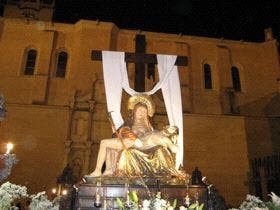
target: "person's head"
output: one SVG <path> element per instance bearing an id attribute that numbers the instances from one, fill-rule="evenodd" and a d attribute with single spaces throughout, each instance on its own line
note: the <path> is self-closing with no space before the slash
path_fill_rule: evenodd
<path id="1" fill-rule="evenodd" d="M 164 126 L 162 130 L 162 133 L 167 137 L 175 144 L 176 144 L 178 138 L 179 130 L 177 126 L 173 126 L 167 125 L 168 126 Z"/>
<path id="2" fill-rule="evenodd" d="M 167 125 L 163 127 L 163 131 L 167 134 L 166 135 L 172 136 L 170 135 L 178 135 L 179 133 L 179 128 L 176 126 Z"/>
<path id="3" fill-rule="evenodd" d="M 133 117 L 134 121 L 136 119 L 148 119 L 148 110 L 146 105 L 142 103 L 139 103 L 135 105 L 133 111 Z"/>
<path id="4" fill-rule="evenodd" d="M 128 107 L 127 105 L 128 110 L 136 110 L 136 106 L 141 106 L 141 105 L 146 107 L 148 116 L 151 117 L 154 115 L 155 111 L 155 105 L 152 99 L 149 95 L 141 94 L 140 95 L 136 95 L 129 98 L 128 103 Z"/>

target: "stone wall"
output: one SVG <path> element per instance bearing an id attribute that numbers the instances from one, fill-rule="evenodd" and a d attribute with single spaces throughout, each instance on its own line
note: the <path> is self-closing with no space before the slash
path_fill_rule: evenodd
<path id="1" fill-rule="evenodd" d="M 34 191 L 49 190 L 55 185 L 56 179 L 67 163 L 76 168 L 79 176 L 90 172 L 94 168 L 100 139 L 111 137 L 111 130 L 107 117 L 106 104 L 103 80 L 102 62 L 91 60 L 91 50 L 113 50 L 131 52 L 135 52 L 135 36 L 140 31 L 120 29 L 112 23 L 82 20 L 74 24 L 66 24 L 18 19 L 0 18 L 0 92 L 4 94 L 6 101 L 7 117 L 0 127 L 0 136 L 3 142 L 12 141 L 16 144 L 15 151 L 21 161 L 13 170 L 11 180 L 17 183 L 27 185 Z M 279 64 L 276 39 L 260 43 L 255 43 L 159 33 L 141 32 L 146 38 L 146 53 L 174 54 L 188 56 L 189 62 L 188 67 L 179 67 L 184 117 L 185 157 L 185 167 L 190 174 L 196 165 L 217 187 L 229 203 L 234 205 L 240 203 L 249 190 L 246 183 L 249 170 L 249 160 L 253 154 L 264 155 L 279 150 L 279 123 L 277 119 L 279 112 Z M 159 128 L 168 123 L 161 94 L 157 93 L 153 96 L 157 106 L 157 114 L 152 122 Z M 38 51 L 34 75 L 28 76 L 23 74 L 26 50 L 32 48 Z M 57 54 L 62 50 L 69 54 L 65 78 L 55 77 Z M 233 105 L 229 99 L 229 91 L 232 91 L 232 82 L 230 70 L 232 66 L 236 66 L 240 72 L 241 92 L 233 91 Z M 206 62 L 211 66 L 213 89 L 204 89 L 203 66 Z M 128 72 L 131 86 L 133 86 L 134 72 L 134 64 L 128 64 Z M 146 78 L 147 91 L 159 80 L 156 72 L 155 81 Z M 127 117 L 126 106 L 127 94 L 123 94 L 123 115 Z M 232 114 L 231 105 L 238 111 Z"/>
<path id="2" fill-rule="evenodd" d="M 52 188 L 56 186 L 56 179 L 64 167 L 66 163 L 64 142 L 67 137 L 69 117 L 69 113 L 68 108 L 58 107 L 36 106 L 14 104 L 10 104 L 5 107 L 7 111 L 7 116 L 0 126 L 0 131 L 1 147 L 4 147 L 6 142 L 12 142 L 14 145 L 13 154 L 14 152 L 19 160 L 19 162 L 13 167 L 11 175 L 8 179 L 11 182 L 22 185 L 28 186 L 30 193 L 34 192 L 45 191 L 49 193 Z"/>

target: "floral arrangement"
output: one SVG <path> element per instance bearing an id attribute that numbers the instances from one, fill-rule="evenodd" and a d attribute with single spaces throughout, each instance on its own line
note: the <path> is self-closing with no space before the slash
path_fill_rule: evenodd
<path id="1" fill-rule="evenodd" d="M 8 182 L 5 183 L 0 186 L 0 209 L 4 209 L 3 210 L 11 208 L 9 207 L 14 207 L 15 209 L 15 206 L 13 206 L 13 202 L 20 199 L 21 198 L 25 198 L 28 196 L 27 192 L 27 188 L 24 186 L 20 186 L 12 184 Z"/>
<path id="2" fill-rule="evenodd" d="M 45 192 L 41 192 L 35 195 L 31 195 L 29 196 L 27 192 L 27 188 L 24 186 L 16 185 L 9 182 L 6 182 L 0 186 L 0 209 L 3 210 L 17 209 L 16 204 L 18 202 L 23 199 L 31 201 L 30 206 L 29 206 L 31 210 L 58 210 L 59 206 L 57 200 L 54 200 L 54 202 L 49 201 L 46 196 Z"/>
<path id="3" fill-rule="evenodd" d="M 139 210 L 139 209 L 144 210 L 172 210 L 176 209 L 177 203 L 177 199 L 173 199 L 172 206 L 169 201 L 166 200 L 161 198 L 161 194 L 159 191 L 155 196 L 155 197 L 150 200 L 143 200 L 142 207 L 139 203 L 139 199 L 136 192 L 134 191 L 132 192 L 127 194 L 127 199 L 124 203 L 120 198 L 117 198 L 117 202 L 119 206 L 120 209 L 124 209 Z M 199 205 L 198 203 L 194 203 L 187 208 L 183 207 L 183 206 L 179 208 L 189 210 L 195 209 L 202 210 L 204 205 L 204 204 Z"/>
<path id="4" fill-rule="evenodd" d="M 40 192 L 35 195 L 31 195 L 31 200 L 30 209 L 33 210 L 58 210 L 59 208 L 59 199 L 56 199 L 52 202 L 48 200 L 46 195 L 45 191 L 41 192 Z"/>
<path id="5" fill-rule="evenodd" d="M 266 204 L 269 210 L 280 210 L 280 197 L 279 197 L 275 194 L 272 192 L 271 193 L 269 196 L 271 197 L 271 201 L 267 202 Z"/>
<path id="6" fill-rule="evenodd" d="M 257 197 L 252 195 L 248 195 L 246 196 L 246 200 L 240 205 L 238 209 L 229 209 L 232 210 L 280 210 L 280 199 L 276 194 L 272 192 L 272 193 L 268 195 L 271 197 L 271 201 L 267 202 L 264 202 Z"/>

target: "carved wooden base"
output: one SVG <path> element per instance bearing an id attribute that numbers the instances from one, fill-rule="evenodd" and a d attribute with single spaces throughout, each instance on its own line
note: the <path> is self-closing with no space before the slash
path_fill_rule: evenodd
<path id="1" fill-rule="evenodd" d="M 106 209 L 119 209 L 116 200 L 117 197 L 125 201 L 127 192 L 127 184 L 123 183 L 124 180 L 120 180 L 116 177 L 112 182 L 116 184 L 109 184 L 106 180 L 101 181 L 101 187 L 96 186 L 98 182 L 87 183 L 80 185 L 75 195 L 75 204 L 71 207 L 77 210 L 83 210 Z M 134 184 L 130 182 L 128 188 L 130 192 L 136 191 L 140 201 L 140 205 L 144 199 L 150 199 L 150 196 L 154 197 L 158 191 L 160 191 L 163 199 L 168 200 L 172 204 L 175 198 L 177 200 L 177 208 L 184 204 L 185 198 L 187 194 L 188 194 L 193 204 L 197 198 L 200 203 L 204 203 L 205 207 L 204 209 L 207 209 L 208 199 L 207 187 L 198 185 L 190 185 L 162 184 L 158 180 L 154 180 L 153 184 L 151 184 L 144 186 L 138 183 Z M 96 202 L 96 194 L 97 190 L 99 192 L 101 204 L 102 206 L 98 208 L 93 204 Z M 119 185 L 115 183 L 119 181 Z M 149 179 L 150 183 L 153 181 Z"/>

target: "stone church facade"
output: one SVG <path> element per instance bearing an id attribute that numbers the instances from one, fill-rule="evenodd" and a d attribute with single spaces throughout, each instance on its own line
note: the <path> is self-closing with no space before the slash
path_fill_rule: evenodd
<path id="1" fill-rule="evenodd" d="M 258 43 L 201 37 L 121 29 L 112 23 L 87 20 L 81 20 L 74 24 L 55 23 L 51 21 L 51 14 L 46 10 L 51 8 L 44 7 L 44 14 L 37 19 L 29 16 L 20 17 L 22 13 L 11 12 L 18 9 L 12 5 L 6 5 L 4 16 L 0 18 L 0 91 L 5 97 L 6 118 L 0 126 L 1 149 L 4 153 L 4 143 L 11 141 L 16 145 L 14 150 L 20 162 L 13 168 L 9 181 L 28 186 L 33 192 L 45 190 L 49 192 L 56 184 L 56 179 L 68 163 L 72 167 L 76 176 L 80 178 L 92 171 L 95 165 L 100 140 L 110 137 L 112 133 L 107 116 L 102 67 L 102 62 L 90 59 L 92 50 L 105 50 L 135 52 L 136 36 L 141 35 L 145 37 L 145 52 L 151 54 L 166 54 L 188 56 L 188 66 L 179 66 L 184 118 L 184 169 L 190 174 L 197 165 L 204 175 L 209 178 L 229 204 L 237 205 L 244 199 L 246 194 L 253 191 L 250 181 L 250 159 L 267 156 L 280 151 L 280 125 L 279 114 L 280 110 L 279 83 L 280 77 L 278 43 L 271 35 L 270 31 L 266 32 L 264 42 Z M 153 97 L 157 105 L 157 111 L 153 121 L 154 126 L 160 128 L 168 122 L 161 93 L 156 93 Z M 149 91 L 158 80 L 156 71 L 147 68 L 148 73 L 145 79 L 145 89 Z M 128 63 L 128 74 L 132 88 L 135 74 L 134 64 Z M 123 115 L 127 116 L 126 107 L 127 94 L 123 93 Z"/>

